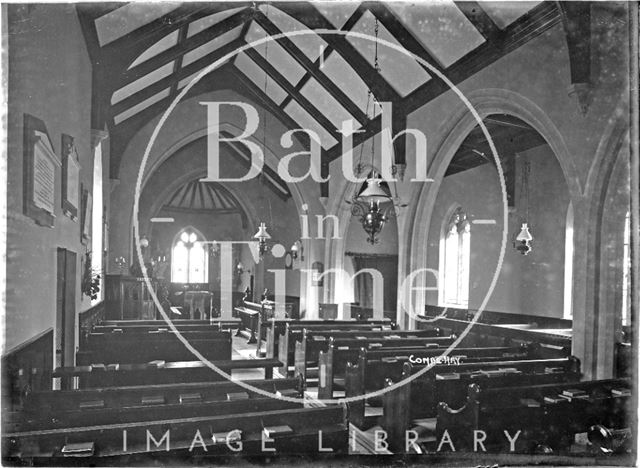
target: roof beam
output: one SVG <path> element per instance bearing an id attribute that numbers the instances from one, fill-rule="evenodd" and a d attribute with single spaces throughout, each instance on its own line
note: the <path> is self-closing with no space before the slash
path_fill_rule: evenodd
<path id="1" fill-rule="evenodd" d="M 275 40 L 287 51 L 288 51 L 301 66 L 306 70 L 307 74 L 316 79 L 332 96 L 339 103 L 355 118 L 363 125 L 367 120 L 367 117 L 338 86 L 321 71 L 320 65 L 324 62 L 319 60 L 315 62 L 311 61 L 289 38 L 285 36 Z M 256 22 L 271 36 L 282 34 L 282 31 L 262 12 L 258 11 L 255 18 Z M 322 51 L 323 55 L 327 51 Z"/>
<path id="2" fill-rule="evenodd" d="M 171 87 L 170 95 L 174 97 L 177 93 L 177 90 L 179 81 L 177 78 L 178 74 L 182 67 L 184 55 L 183 55 L 175 59 L 174 65 L 173 74 L 175 78 Z M 188 29 L 188 25 L 183 25 L 180 29 L 177 41 L 177 46 L 185 42 L 187 38 Z"/>
<path id="3" fill-rule="evenodd" d="M 560 21 L 560 15 L 554 4 L 548 2 L 544 2 L 506 28 L 500 38 L 496 38 L 492 41 L 488 41 L 469 55 L 447 69 L 447 77 L 456 85 L 495 61 L 551 28 Z M 431 80 L 402 99 L 394 108 L 399 108 L 402 113 L 409 114 L 450 89 L 438 80 Z M 354 148 L 380 131 L 381 126 L 380 115 L 362 128 L 363 132 L 352 135 Z M 342 153 L 341 142 L 328 150 L 328 160 L 332 161 L 340 157 Z"/>
<path id="4" fill-rule="evenodd" d="M 129 63 L 148 48 L 164 36 L 197 19 L 232 8 L 240 7 L 244 4 L 229 2 L 218 2 L 213 4 L 205 3 L 185 3 L 163 16 L 143 25 L 131 32 L 107 44 L 102 48 L 104 53 L 107 57 L 112 57 Z"/>
<path id="5" fill-rule="evenodd" d="M 233 67 L 233 72 L 239 79 L 239 84 L 242 86 L 241 91 L 243 91 L 271 113 L 287 127 L 291 129 L 299 128 L 299 124 L 285 112 L 261 90 L 240 71 Z M 325 178 L 328 174 L 328 164 L 330 161 L 329 154 L 325 149 L 321 147 L 321 176 Z M 301 132 L 295 132 L 294 137 L 304 146 L 310 144 L 309 138 L 301 139 Z M 328 182 L 320 183 L 321 192 L 321 196 L 328 196 Z"/>
<path id="6" fill-rule="evenodd" d="M 243 52 L 256 63 L 261 68 L 266 72 L 268 76 L 272 79 L 291 96 L 296 102 L 331 134 L 335 133 L 337 129 L 329 119 L 316 109 L 316 107 L 303 96 L 295 90 L 293 86 L 259 53 L 254 49 L 249 48 Z"/>
<path id="7" fill-rule="evenodd" d="M 424 47 L 396 16 L 381 2 L 370 7 L 370 10 L 382 24 L 396 39 L 403 48 L 422 59 L 434 68 L 444 74 L 444 70 L 440 64 Z M 429 68 L 420 64 L 434 79 L 439 80 L 440 78 L 432 73 Z"/>
<path id="8" fill-rule="evenodd" d="M 447 69 L 447 76 L 454 84 L 458 84 L 519 47 L 559 23 L 560 16 L 555 4 L 548 2 L 543 2 L 504 30 L 504 34 L 501 38 L 488 41 Z M 401 105 L 406 113 L 411 113 L 433 99 L 449 90 L 448 86 L 437 80 L 431 80 L 401 99 Z"/>
<path id="9" fill-rule="evenodd" d="M 361 111 L 359 107 L 353 104 L 349 98 L 346 103 L 350 105 L 344 107 L 355 116 L 357 120 L 363 124 L 368 121 L 368 117 L 365 113 Z M 352 14 L 351 16 L 345 23 L 341 29 L 341 31 L 348 31 L 357 22 L 364 12 L 364 10 L 357 8 Z M 329 45 L 322 50 L 321 55 L 315 63 L 322 69 L 322 67 L 331 54 L 335 50 Z M 297 91 L 302 90 L 303 86 L 313 77 L 307 72 L 296 86 Z M 284 108 L 291 98 L 287 96 L 282 104 Z M 358 112 L 363 118 L 362 122 L 358 116 Z"/>
<path id="10" fill-rule="evenodd" d="M 494 40 L 500 36 L 502 32 L 498 26 L 493 21 L 489 15 L 483 10 L 478 2 L 474 1 L 460 1 L 455 4 L 458 9 L 462 12 L 484 38 L 488 41 Z"/>
<path id="11" fill-rule="evenodd" d="M 318 33 L 356 72 L 372 92 L 378 100 L 395 103 L 400 100 L 400 96 L 389 84 L 343 35 Z M 335 30 L 332 24 L 309 2 L 302 2 L 288 3 L 284 2 L 275 5 L 281 10 L 294 18 L 311 30 L 318 30 L 322 29 Z M 360 5 L 361 16 L 365 12 L 366 8 Z"/>
<path id="12" fill-rule="evenodd" d="M 182 68 L 175 74 L 170 75 L 146 87 L 140 91 L 116 103 L 111 106 L 112 115 L 114 116 L 119 114 L 150 97 L 179 81 L 205 68 L 226 55 L 231 53 L 244 44 L 243 38 L 239 38 L 187 66 Z"/>
<path id="13" fill-rule="evenodd" d="M 369 123 L 352 135 L 352 148 L 355 148 L 380 132 L 382 127 L 381 113 L 376 117 L 368 122 Z M 327 151 L 326 159 L 329 163 L 339 158 L 343 155 L 342 141 L 340 141 Z"/>
<path id="14" fill-rule="evenodd" d="M 230 31 L 240 25 L 253 18 L 253 13 L 251 9 L 246 9 L 228 17 L 211 27 L 181 42 L 152 58 L 130 69 L 120 73 L 117 86 L 119 88 L 151 72 L 168 63 L 181 57 L 185 54 Z"/>

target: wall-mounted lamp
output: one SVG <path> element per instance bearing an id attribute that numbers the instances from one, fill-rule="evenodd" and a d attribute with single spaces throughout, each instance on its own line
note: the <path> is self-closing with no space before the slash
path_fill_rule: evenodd
<path id="1" fill-rule="evenodd" d="M 140 246 L 143 248 L 147 248 L 149 245 L 149 239 L 145 236 L 147 235 L 143 235 L 140 239 Z"/>
<path id="2" fill-rule="evenodd" d="M 114 262 L 120 271 L 121 276 L 126 268 L 127 262 L 127 260 L 122 256 L 120 256 L 115 258 Z"/>
<path id="3" fill-rule="evenodd" d="M 299 255 L 302 262 L 304 259 L 304 247 L 301 241 L 302 240 L 296 240 L 292 245 L 290 249 L 290 252 L 293 259 L 297 259 Z"/>
<path id="4" fill-rule="evenodd" d="M 261 221 L 258 232 L 252 237 L 258 241 L 259 245 L 259 255 L 261 259 L 268 249 L 267 241 L 271 239 L 271 235 L 267 231 L 265 223 Z"/>
<path id="5" fill-rule="evenodd" d="M 236 267 L 236 273 L 240 278 L 243 274 L 247 273 L 251 274 L 251 270 L 249 269 L 244 270 L 244 265 L 240 262 L 239 261 Z"/>

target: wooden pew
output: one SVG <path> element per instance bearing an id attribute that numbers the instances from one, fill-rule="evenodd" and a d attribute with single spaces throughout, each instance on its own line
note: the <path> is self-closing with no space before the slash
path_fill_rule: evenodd
<path id="1" fill-rule="evenodd" d="M 534 324 L 514 323 L 485 323 L 478 321 L 470 328 L 461 345 L 467 347 L 496 346 L 509 346 L 521 343 L 537 343 L 541 345 L 541 351 L 547 351 L 546 357 L 553 358 L 565 357 L 570 354 L 571 344 L 571 331 L 566 329 L 552 328 L 538 329 Z M 461 335 L 469 326 L 472 315 L 468 319 L 443 317 L 433 322 L 417 322 L 420 329 L 438 327 L 449 333 Z M 447 315 L 452 314 L 452 310 L 448 310 Z M 458 312 L 455 317 L 461 317 Z"/>
<path id="2" fill-rule="evenodd" d="M 21 421 L 13 427 L 12 432 L 105 424 L 111 424 L 161 419 L 171 419 L 209 415 L 231 414 L 270 409 L 279 409 L 300 407 L 302 403 L 286 402 L 251 391 L 231 381 L 217 382 L 137 386 L 65 391 L 61 390 L 38 392 L 29 395 L 24 402 L 24 409 Z M 267 380 L 248 380 L 243 382 L 270 393 L 283 395 L 293 398 L 301 398 L 300 383 L 293 379 L 269 379 Z M 270 399 L 273 405 L 259 403 L 259 409 L 254 403 L 255 399 Z"/>
<path id="3" fill-rule="evenodd" d="M 383 388 L 385 379 L 390 378 L 398 381 L 402 372 L 402 365 L 410 360 L 419 361 L 438 358 L 445 351 L 441 348 L 427 349 L 423 347 L 417 348 L 388 348 L 376 350 L 358 349 L 351 348 L 345 349 L 337 349 L 335 345 L 331 345 L 326 352 L 321 351 L 319 357 L 320 376 L 318 390 L 318 397 L 324 399 L 333 398 L 333 391 L 339 381 L 343 380 L 342 386 L 346 391 L 347 379 L 350 385 L 348 392 L 350 396 L 362 394 L 368 391 Z M 456 348 L 449 355 L 449 359 L 454 358 L 458 359 L 462 362 L 485 362 L 493 360 L 520 359 L 535 359 L 537 347 L 520 345 L 512 347 L 464 348 Z"/>
<path id="4" fill-rule="evenodd" d="M 455 336 L 441 336 L 410 338 L 394 337 L 389 337 L 365 339 L 353 338 L 337 338 L 331 337 L 327 339 L 313 340 L 313 332 L 305 331 L 302 341 L 296 342 L 295 349 L 294 376 L 301 379 L 306 384 L 309 376 L 307 371 L 311 367 L 318 367 L 320 351 L 325 351 L 332 345 L 338 349 L 363 348 L 372 349 L 410 347 L 437 348 L 443 346 L 448 346 L 455 340 Z"/>
<path id="5" fill-rule="evenodd" d="M 101 425 L 19 432 L 3 432 L 2 437 L 3 454 L 11 463 L 58 464 L 64 462 L 65 450 L 78 449 L 74 456 L 81 456 L 82 465 L 103 464 L 102 457 L 111 457 L 109 461 L 129 463 L 133 460 L 149 463 L 150 458 L 184 456 L 187 463 L 193 456 L 232 455 L 264 455 L 262 444 L 276 449 L 275 453 L 306 453 L 318 451 L 319 431 L 322 431 L 322 443 L 324 447 L 331 447 L 337 455 L 348 451 L 348 426 L 345 406 L 339 405 L 329 407 L 291 408 L 243 413 Z M 258 399 L 256 403 L 271 407 L 270 399 Z"/>
<path id="6" fill-rule="evenodd" d="M 89 335 L 86 348 L 82 350 L 84 354 L 85 361 L 79 364 L 106 363 L 118 363 L 122 364 L 143 363 L 155 360 L 176 361 L 185 361 L 193 359 L 194 355 L 172 331 L 138 333 L 134 334 L 116 333 L 99 334 L 93 333 Z M 224 360 L 231 359 L 232 347 L 231 332 L 211 331 L 209 332 L 185 332 L 180 335 L 205 357 L 211 360 Z"/>
<path id="7" fill-rule="evenodd" d="M 487 362 L 468 362 L 457 365 L 436 365 L 411 382 L 383 395 L 383 408 L 382 427 L 389 433 L 390 441 L 397 442 L 404 440 L 405 431 L 411 427 L 411 422 L 415 419 L 435 417 L 438 403 L 443 402 L 456 408 L 463 405 L 466 397 L 468 385 L 473 383 L 480 386 L 483 391 L 492 388 L 526 386 L 557 383 L 578 382 L 581 376 L 579 360 L 573 356 L 568 358 L 530 360 L 503 360 Z M 419 365 L 405 362 L 399 379 L 386 378 L 384 384 L 386 388 L 395 382 L 399 382 L 424 369 L 425 365 Z"/>
<path id="8" fill-rule="evenodd" d="M 405 337 L 428 337 L 439 336 L 440 330 L 402 331 L 393 330 L 385 326 L 375 325 L 346 325 L 339 328 L 333 326 L 319 325 L 315 325 L 302 327 L 292 326 L 287 326 L 284 333 L 280 335 L 277 356 L 280 361 L 284 363 L 285 370 L 295 363 L 295 350 L 296 343 L 303 340 L 305 331 L 313 334 L 313 340 L 318 341 L 324 341 L 333 336 L 336 338 L 345 338 L 374 339 L 388 336 Z"/>
<path id="9" fill-rule="evenodd" d="M 241 320 L 237 331 L 236 336 L 246 336 L 248 339 L 247 343 L 252 344 L 257 343 L 257 337 L 260 320 L 260 315 L 262 308 L 261 304 L 245 301 L 243 301 L 242 304 L 234 308 L 234 315 Z"/>
<path id="10" fill-rule="evenodd" d="M 136 333 L 144 333 L 164 331 L 170 331 L 170 327 L 166 322 L 162 325 L 151 325 L 133 324 L 125 326 L 103 325 L 98 325 L 93 328 L 92 333 L 102 334 L 117 333 L 123 333 L 127 334 Z M 179 324 L 174 327 L 181 332 L 216 332 L 221 330 L 218 324 L 208 324 L 204 325 L 196 324 Z"/>
<path id="11" fill-rule="evenodd" d="M 98 323 L 97 325 L 122 327 L 139 325 L 160 326 L 166 326 L 167 322 L 163 320 L 105 320 Z M 212 321 L 208 320 L 173 319 L 172 321 L 176 326 L 185 324 L 190 325 L 208 325 L 212 323 Z"/>
<path id="12" fill-rule="evenodd" d="M 264 330 L 266 342 L 266 357 L 275 357 L 279 355 L 279 340 L 282 335 L 288 336 L 287 329 L 294 330 L 301 330 L 304 328 L 319 328 L 323 327 L 339 329 L 355 329 L 359 328 L 378 329 L 387 329 L 392 330 L 397 328 L 396 324 L 386 319 L 380 320 L 324 320 L 304 319 L 300 320 L 282 319 L 270 319 L 260 323 Z M 290 339 L 288 346 L 293 350 L 293 343 Z"/>
<path id="13" fill-rule="evenodd" d="M 72 389 L 73 378 L 79 378 L 79 388 L 91 388 L 162 384 L 181 382 L 206 382 L 221 381 L 226 379 L 201 361 L 171 361 L 158 365 L 149 363 L 137 364 L 118 364 L 87 366 L 65 367 L 56 369 L 53 374 L 53 378 L 61 378 L 62 382 L 61 388 Z M 266 379 L 273 378 L 273 367 L 278 367 L 282 364 L 276 359 L 234 359 L 236 360 L 210 361 L 217 367 L 227 373 L 232 373 L 234 369 L 264 369 Z"/>
<path id="14" fill-rule="evenodd" d="M 436 437 L 439 441 L 446 431 L 458 450 L 462 448 L 473 448 L 473 430 L 483 430 L 486 434 L 485 446 L 488 451 L 507 451 L 510 444 L 505 440 L 503 431 L 507 430 L 513 438 L 518 430 L 522 431 L 515 445 L 515 452 L 530 452 L 544 447 L 555 451 L 567 449 L 573 441 L 575 433 L 586 432 L 593 424 L 613 428 L 628 427 L 631 407 L 631 381 L 626 379 L 608 379 L 591 381 L 485 389 L 476 384 L 469 385 L 465 405 L 458 409 L 452 409 L 445 403 L 439 403 L 437 411 Z"/>

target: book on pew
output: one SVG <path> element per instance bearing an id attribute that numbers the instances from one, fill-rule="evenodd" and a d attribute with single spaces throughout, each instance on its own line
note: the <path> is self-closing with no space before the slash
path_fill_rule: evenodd
<path id="1" fill-rule="evenodd" d="M 299 396 L 299 392 L 297 390 L 293 389 L 287 389 L 283 391 L 278 390 L 276 393 L 277 396 L 283 396 L 287 397 L 294 398 Z"/>
<path id="2" fill-rule="evenodd" d="M 202 398 L 201 394 L 199 393 L 190 393 L 188 394 L 181 394 L 179 397 L 179 401 L 181 404 L 186 403 L 194 403 L 201 402 Z"/>
<path id="3" fill-rule="evenodd" d="M 564 398 L 560 395 L 552 395 L 550 396 L 545 396 L 544 398 L 544 402 L 550 404 L 556 404 L 570 401 L 566 398 Z"/>
<path id="4" fill-rule="evenodd" d="M 489 378 L 501 377 L 505 375 L 505 372 L 501 370 L 484 370 L 480 373 Z"/>
<path id="5" fill-rule="evenodd" d="M 162 368 L 165 366 L 166 362 L 163 360 L 153 360 L 155 361 L 150 361 L 148 364 L 149 368 Z"/>
<path id="6" fill-rule="evenodd" d="M 632 394 L 631 393 L 630 389 L 620 388 L 622 389 L 614 388 L 610 390 L 612 391 L 611 392 L 612 396 L 629 396 Z"/>
<path id="7" fill-rule="evenodd" d="M 318 335 L 312 335 L 312 339 L 315 341 L 326 341 L 326 338 L 324 336 Z"/>
<path id="8" fill-rule="evenodd" d="M 585 394 L 587 393 L 583 390 L 577 389 L 566 389 L 562 391 L 563 396 L 564 395 L 573 398 L 583 396 L 587 395 Z"/>
<path id="9" fill-rule="evenodd" d="M 89 401 L 84 401 L 79 403 L 79 408 L 82 409 L 89 409 L 102 408 L 106 405 L 105 404 L 103 400 L 93 400 Z"/>
<path id="10" fill-rule="evenodd" d="M 393 363 L 398 361 L 397 355 L 393 357 L 382 357 L 381 360 L 382 362 Z"/>
<path id="11" fill-rule="evenodd" d="M 94 442 L 84 442 L 80 443 L 73 443 L 67 444 L 63 447 L 61 451 L 64 456 L 92 456 L 95 450 L 95 446 Z"/>
<path id="12" fill-rule="evenodd" d="M 106 371 L 106 367 L 104 364 L 100 363 L 94 363 L 96 364 L 91 364 L 91 367 L 93 372 L 98 371 Z"/>
<path id="13" fill-rule="evenodd" d="M 233 431 L 228 433 L 224 432 L 211 433 L 211 438 L 214 444 L 223 444 L 235 442 L 239 442 L 242 438 L 241 431 Z"/>
<path id="14" fill-rule="evenodd" d="M 378 348 L 383 347 L 383 344 L 381 343 L 370 343 L 369 346 L 369 348 Z"/>
<path id="15" fill-rule="evenodd" d="M 499 371 L 505 374 L 521 374 L 522 372 L 516 368 L 500 368 Z"/>
<path id="16" fill-rule="evenodd" d="M 546 374 L 555 373 L 562 373 L 564 372 L 564 368 L 560 367 L 545 367 L 544 371 Z"/>
<path id="17" fill-rule="evenodd" d="M 227 393 L 227 401 L 244 400 L 249 399 L 249 396 L 247 392 L 229 392 L 231 393 Z"/>
<path id="18" fill-rule="evenodd" d="M 571 396 L 563 394 L 558 395 L 558 396 L 563 398 L 570 402 L 570 401 L 575 400 L 581 400 L 579 399 L 585 400 L 589 400 L 589 395 L 585 393 L 586 394 L 579 394 L 575 396 Z"/>
<path id="19" fill-rule="evenodd" d="M 162 395 L 151 395 L 149 396 L 143 396 L 141 400 L 142 404 L 145 405 L 161 405 L 165 404 L 165 397 Z"/>
<path id="20" fill-rule="evenodd" d="M 459 380 L 460 378 L 460 374 L 458 373 L 443 373 L 441 374 L 436 374 L 436 380 Z"/>
<path id="21" fill-rule="evenodd" d="M 356 336 L 353 338 L 360 340 L 365 340 L 368 338 L 364 336 Z"/>
<path id="22" fill-rule="evenodd" d="M 291 434 L 294 432 L 290 426 L 286 425 L 279 425 L 277 426 L 271 426 L 263 428 L 264 435 L 269 438 Z"/>
<path id="23" fill-rule="evenodd" d="M 541 406 L 540 402 L 534 399 L 528 398 L 522 398 L 521 400 L 520 398 L 520 403 L 522 406 L 529 407 L 539 407 Z"/>
<path id="24" fill-rule="evenodd" d="M 123 329 L 119 328 L 114 328 L 113 330 L 112 328 L 112 333 L 123 333 Z"/>

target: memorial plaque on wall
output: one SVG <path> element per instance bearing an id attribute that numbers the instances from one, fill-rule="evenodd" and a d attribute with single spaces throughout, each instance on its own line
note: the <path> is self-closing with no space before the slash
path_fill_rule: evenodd
<path id="1" fill-rule="evenodd" d="M 55 178 L 56 170 L 61 164 L 55 153 L 44 122 L 37 118 L 25 113 L 24 120 L 24 189 L 24 213 L 41 226 L 53 227 L 55 215 Z"/>
<path id="2" fill-rule="evenodd" d="M 80 192 L 80 168 L 79 159 L 75 143 L 74 138 L 66 134 L 62 134 L 61 139 L 62 165 L 62 203 L 63 213 L 75 221 L 77 220 Z"/>

